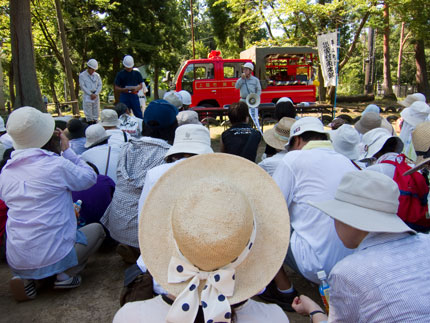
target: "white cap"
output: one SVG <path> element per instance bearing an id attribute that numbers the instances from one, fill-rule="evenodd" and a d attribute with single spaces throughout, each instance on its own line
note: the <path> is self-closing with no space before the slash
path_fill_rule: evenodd
<path id="1" fill-rule="evenodd" d="M 98 69 L 98 62 L 94 59 L 90 59 L 89 61 L 88 59 L 87 65 L 88 67 L 93 69 L 96 70 Z"/>
<path id="2" fill-rule="evenodd" d="M 324 129 L 324 126 L 320 120 L 314 117 L 303 117 L 295 122 L 292 126 L 290 132 L 290 137 L 286 147 L 290 145 L 291 139 L 292 138 L 300 135 L 303 133 L 311 131 L 314 132 L 325 134 L 327 135 L 327 139 L 329 139 L 329 132 Z"/>
<path id="3" fill-rule="evenodd" d="M 199 154 L 212 153 L 210 134 L 208 129 L 202 125 L 192 124 L 186 124 L 181 126 L 176 129 L 175 134 L 174 142 L 166 154 L 165 158 L 166 157 L 179 153 Z"/>
<path id="4" fill-rule="evenodd" d="M 0 131 L 2 132 L 6 131 L 6 128 L 5 127 L 3 118 L 0 116 Z"/>
<path id="5" fill-rule="evenodd" d="M 102 142 L 110 137 L 106 132 L 102 125 L 98 124 L 95 124 L 88 127 L 85 132 L 86 140 L 85 146 L 83 147 L 88 148 L 94 145 Z"/>
<path id="6" fill-rule="evenodd" d="M 333 147 L 335 151 L 345 156 L 351 160 L 355 160 L 359 158 L 360 151 L 359 150 L 360 136 L 357 130 L 355 130 L 352 126 L 347 124 L 343 124 L 337 129 L 330 132 L 330 137 L 332 141 Z"/>
<path id="7" fill-rule="evenodd" d="M 283 102 L 289 102 L 293 104 L 294 104 L 292 100 L 290 98 L 286 97 L 281 97 L 277 102 L 277 104 Z"/>
<path id="8" fill-rule="evenodd" d="M 253 71 L 254 69 L 254 65 L 252 63 L 248 62 L 244 64 L 243 67 L 244 68 L 248 68 Z"/>
<path id="9" fill-rule="evenodd" d="M 185 90 L 182 90 L 178 92 L 182 99 L 182 103 L 185 105 L 191 105 L 192 101 L 192 100 L 191 96 L 189 92 Z"/>
<path id="10" fill-rule="evenodd" d="M 123 60 L 123 65 L 127 68 L 133 68 L 134 64 L 134 60 L 132 56 L 128 55 L 126 55 Z"/>

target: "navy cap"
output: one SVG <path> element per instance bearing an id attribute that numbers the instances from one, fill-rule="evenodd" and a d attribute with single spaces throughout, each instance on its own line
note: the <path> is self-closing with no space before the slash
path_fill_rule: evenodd
<path id="1" fill-rule="evenodd" d="M 151 101 L 145 110 L 143 119 L 146 125 L 148 125 L 154 128 L 165 128 L 170 126 L 174 124 L 176 120 L 176 116 L 179 112 L 177 108 L 173 105 L 167 101 L 161 99 L 159 100 Z M 154 126 L 153 123 L 158 123 Z"/>

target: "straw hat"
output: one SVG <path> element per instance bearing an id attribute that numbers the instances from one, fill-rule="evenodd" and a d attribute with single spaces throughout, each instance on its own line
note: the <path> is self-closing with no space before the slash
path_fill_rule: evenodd
<path id="1" fill-rule="evenodd" d="M 287 146 L 289 146 L 290 142 L 293 137 L 301 135 L 303 133 L 311 131 L 314 132 L 325 134 L 327 135 L 327 140 L 330 139 L 330 135 L 328 131 L 324 129 L 324 126 L 320 120 L 314 117 L 304 117 L 300 119 L 295 121 L 295 122 L 292 126 L 290 132 L 290 136 L 288 141 Z"/>
<path id="2" fill-rule="evenodd" d="M 264 132 L 263 137 L 264 141 L 270 146 L 276 149 L 281 150 L 285 150 L 285 146 L 288 142 L 290 135 L 290 130 L 292 126 L 296 120 L 292 118 L 284 117 L 272 128 Z"/>
<path id="3" fill-rule="evenodd" d="M 196 124 L 201 125 L 201 122 L 199 121 L 199 117 L 197 112 L 193 110 L 187 110 L 183 111 L 180 111 L 176 117 L 178 122 L 178 126 L 181 126 L 187 124 Z"/>
<path id="4" fill-rule="evenodd" d="M 429 166 L 430 162 L 430 158 L 425 158 L 427 159 L 422 159 L 419 163 L 417 162 L 415 166 L 404 173 L 403 172 L 403 176 L 409 175 L 413 173 Z"/>
<path id="5" fill-rule="evenodd" d="M 13 141 L 13 146 L 15 149 L 40 148 L 44 146 L 51 138 L 55 129 L 55 122 L 51 115 L 47 113 L 43 113 L 33 107 L 25 106 L 13 111 L 7 122 L 6 128 Z"/>
<path id="6" fill-rule="evenodd" d="M 413 145 L 417 155 L 416 164 L 420 163 L 423 159 L 430 156 L 428 152 L 430 148 L 430 121 L 419 123 L 412 133 L 412 139 Z"/>
<path id="7" fill-rule="evenodd" d="M 201 125 L 193 124 L 186 124 L 181 126 L 176 129 L 175 134 L 174 142 L 166 154 L 165 158 L 166 157 L 179 153 L 200 154 L 213 153 L 211 146 L 211 142 L 209 130 L 205 127 Z"/>
<path id="8" fill-rule="evenodd" d="M 417 126 L 420 123 L 426 121 L 426 120 L 430 113 L 430 107 L 424 102 L 420 101 L 416 101 L 409 106 L 409 107 L 404 109 L 401 113 L 401 117 L 408 123 L 413 126 Z"/>
<path id="9" fill-rule="evenodd" d="M 345 156 L 350 160 L 354 160 L 358 159 L 359 155 L 359 150 L 360 136 L 358 132 L 350 125 L 344 124 L 337 129 L 330 132 L 330 137 L 332 141 L 333 147 L 335 151 Z"/>
<path id="10" fill-rule="evenodd" d="M 375 128 L 365 133 L 362 138 L 362 142 L 364 151 L 360 157 L 360 161 L 365 161 L 373 158 L 376 153 L 378 153 L 389 140 L 393 140 L 396 142 L 395 151 L 393 152 L 400 153 L 402 150 L 404 145 L 402 141 L 399 137 L 391 135 L 387 129 L 381 128 Z"/>
<path id="11" fill-rule="evenodd" d="M 114 127 L 119 125 L 119 121 L 117 112 L 115 110 L 111 109 L 105 109 L 101 111 L 100 120 L 100 124 L 103 126 L 110 127 Z"/>
<path id="12" fill-rule="evenodd" d="M 407 96 L 403 101 L 399 102 L 399 104 L 407 108 L 408 107 L 413 103 L 417 101 L 426 102 L 426 98 L 423 94 L 419 93 L 415 93 Z"/>
<path id="13" fill-rule="evenodd" d="M 0 132 L 5 132 L 6 130 L 3 118 L 0 116 Z"/>
<path id="14" fill-rule="evenodd" d="M 357 229 L 369 232 L 415 232 L 406 225 L 397 215 L 399 192 L 398 185 L 390 177 L 378 172 L 367 170 L 359 171 L 349 172 L 344 175 L 337 189 L 334 200 L 319 202 L 307 202 L 311 205 L 319 209 L 333 218 Z"/>
<path id="15" fill-rule="evenodd" d="M 111 135 L 107 135 L 106 131 L 101 124 L 95 124 L 88 127 L 87 128 L 85 132 L 86 140 L 86 142 L 84 146 L 85 148 L 89 148 L 108 139 Z"/>
<path id="16" fill-rule="evenodd" d="M 364 114 L 363 114 L 360 119 L 354 126 L 355 128 L 359 133 L 364 134 L 369 131 L 375 128 L 377 128 L 381 126 L 381 120 L 382 118 L 377 113 L 373 112 L 368 112 Z"/>
<path id="17" fill-rule="evenodd" d="M 234 155 L 218 153 L 194 156 L 179 163 L 168 170 L 157 182 L 149 194 L 141 211 L 139 223 L 139 243 L 143 260 L 156 281 L 172 295 L 177 296 L 191 283 L 188 279 L 181 283 L 168 283 L 169 265 L 173 257 L 182 259 L 178 251 L 198 270 L 209 272 L 234 265 L 239 255 L 249 251 L 245 259 L 235 268 L 234 279 L 234 293 L 227 298 L 230 304 L 238 303 L 255 295 L 271 281 L 281 267 L 288 248 L 290 228 L 288 210 L 283 196 L 279 188 L 270 176 L 256 164 Z M 201 293 L 204 283 L 201 282 L 197 289 Z M 250 239 L 255 241 L 251 246 Z M 190 290 L 196 288 L 190 285 Z"/>

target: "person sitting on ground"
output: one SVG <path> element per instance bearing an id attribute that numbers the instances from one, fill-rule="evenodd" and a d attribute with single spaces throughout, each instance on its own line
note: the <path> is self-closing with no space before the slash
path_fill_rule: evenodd
<path id="1" fill-rule="evenodd" d="M 311 204 L 334 219 L 337 234 L 346 248 L 357 249 L 354 253 L 348 256 L 335 265 L 329 276 L 330 294 L 328 319 L 319 305 L 307 297 L 302 295 L 294 300 L 292 306 L 298 313 L 311 316 L 311 322 L 401 322 L 425 322 L 430 316 L 430 288 L 422 279 L 430 276 L 430 235 L 417 233 L 403 223 L 397 214 L 399 191 L 396 183 L 387 176 L 368 170 L 363 171 L 345 174 L 337 190 L 334 200 L 315 202 Z"/>
<path id="2" fill-rule="evenodd" d="M 143 119 L 140 119 L 132 115 L 130 109 L 123 103 L 117 103 L 114 108 L 117 113 L 119 117 L 119 123 L 118 128 L 126 132 L 131 136 L 136 138 L 140 138 L 142 133 L 143 127 Z"/>
<path id="3" fill-rule="evenodd" d="M 416 101 L 409 106 L 409 107 L 402 110 L 401 115 L 403 121 L 401 126 L 400 137 L 404 143 L 404 147 L 403 152 L 410 160 L 415 161 L 417 156 L 412 143 L 412 133 L 414 130 L 420 123 L 425 122 L 430 114 L 430 107 L 424 102 L 420 101 Z"/>
<path id="4" fill-rule="evenodd" d="M 264 171 L 256 165 L 235 156 L 223 154 L 204 154 L 189 158 L 176 164 L 158 180 L 145 202 L 139 223 L 139 241 L 143 260 L 154 278 L 169 293 L 144 301 L 127 303 L 116 313 L 113 322 L 147 322 L 148 318 L 154 322 L 248 322 L 288 322 L 288 318 L 278 306 L 254 301 L 249 298 L 259 293 L 270 280 L 282 264 L 284 255 L 288 247 L 289 233 L 288 210 L 278 187 Z"/>
<path id="5" fill-rule="evenodd" d="M 288 117 L 284 117 L 271 129 L 264 131 L 263 138 L 266 143 L 266 147 L 271 147 L 277 150 L 276 154 L 261 161 L 258 165 L 261 167 L 272 176 L 276 169 L 279 163 L 283 158 L 287 152 L 285 146 L 288 142 L 290 135 L 290 130 L 292 126 L 296 120 Z"/>
<path id="6" fill-rule="evenodd" d="M 380 127 L 387 129 L 391 134 L 392 135 L 396 135 L 396 133 L 393 127 L 389 121 L 385 118 L 381 116 L 381 123 Z M 362 113 L 362 116 L 369 112 L 372 112 L 378 114 L 379 116 L 381 111 L 380 107 L 374 104 L 368 104 L 365 109 Z"/>
<path id="7" fill-rule="evenodd" d="M 117 180 L 117 169 L 119 157 L 121 150 L 117 145 L 111 146 L 108 143 L 109 136 L 104 128 L 99 123 L 88 127 L 85 132 L 86 136 L 86 141 L 85 146 L 88 150 L 81 155 L 84 160 L 93 164 L 94 164 L 102 175 L 109 176 L 116 184 Z"/>
<path id="8" fill-rule="evenodd" d="M 91 223 L 99 223 L 101 217 L 102 217 L 111 201 L 115 190 L 115 184 L 111 178 L 104 175 L 100 175 L 98 169 L 94 164 L 88 163 L 97 175 L 97 182 L 93 186 L 86 190 L 72 192 L 72 196 L 74 203 L 81 199 L 82 203 L 79 215 L 80 213 L 80 223 L 90 224 Z"/>
<path id="9" fill-rule="evenodd" d="M 199 121 L 199 117 L 197 112 L 193 110 L 186 110 L 184 111 L 180 111 L 177 116 L 178 126 L 178 127 L 187 124 L 194 124 L 201 125 L 203 124 Z"/>
<path id="10" fill-rule="evenodd" d="M 232 126 L 222 133 L 220 141 L 220 151 L 223 152 L 240 156 L 254 162 L 256 161 L 257 149 L 262 137 L 260 132 L 258 130 L 254 129 L 248 124 L 249 120 L 249 116 L 248 107 L 245 102 L 238 102 L 231 105 L 228 111 L 228 116 Z"/>
<path id="11" fill-rule="evenodd" d="M 210 134 L 208 129 L 202 125 L 190 124 L 180 126 L 176 129 L 174 142 L 166 154 L 166 163 L 155 167 L 151 169 L 147 172 L 143 189 L 139 199 L 137 216 L 140 218 L 142 208 L 147 197 L 152 188 L 161 176 L 169 170 L 173 166 L 189 157 L 202 154 L 212 153 Z M 141 256 L 140 256 L 135 264 L 127 269 L 125 275 L 125 285 L 121 293 L 120 302 L 121 306 L 130 301 L 144 300 L 153 297 L 154 293 L 159 294 L 168 294 L 157 282 L 152 282 L 152 276 L 149 274 Z M 184 112 L 192 112 L 190 111 L 181 111 Z"/>
<path id="12" fill-rule="evenodd" d="M 334 150 L 339 153 L 350 159 L 353 164 L 360 170 L 366 166 L 358 160 L 360 156 L 360 136 L 358 132 L 351 126 L 347 124 L 343 124 L 338 129 L 330 131 L 330 136 Z"/>
<path id="13" fill-rule="evenodd" d="M 182 96 L 178 93 L 180 92 L 171 91 L 169 92 L 168 92 L 164 95 L 163 99 L 167 101 L 173 105 L 179 110 L 181 109 L 183 104 L 182 100 Z"/>
<path id="14" fill-rule="evenodd" d="M 23 107 L 16 110 L 11 114 L 7 123 L 7 129 L 12 138 L 15 150 L 0 174 L 0 199 L 4 201 L 9 208 L 7 226 L 7 259 L 14 275 L 10 282 L 11 291 L 16 300 L 22 301 L 36 298 L 36 281 L 56 274 L 55 289 L 77 288 L 81 283 L 81 278 L 78 274 L 85 266 L 89 256 L 99 248 L 105 236 L 102 226 L 94 223 L 77 230 L 77 223 L 73 205 L 71 191 L 87 189 L 96 183 L 96 173 L 70 148 L 68 139 L 60 129 L 55 130 L 55 122 L 51 116 L 31 107 Z"/>
<path id="15" fill-rule="evenodd" d="M 72 119 L 67 122 L 67 130 L 66 134 L 69 139 L 70 146 L 73 151 L 78 155 L 80 155 L 84 152 L 86 151 L 85 144 L 86 140 L 85 135 L 85 131 L 88 126 L 88 125 L 83 123 L 81 120 L 77 119 Z"/>
<path id="16" fill-rule="evenodd" d="M 342 177 L 346 172 L 354 170 L 358 171 L 348 158 L 334 151 L 330 141 L 328 133 L 319 119 L 312 117 L 304 117 L 294 123 L 290 131 L 290 136 L 287 148 L 289 151 L 280 162 L 272 177 L 281 189 L 287 203 L 291 220 L 292 233 L 290 246 L 284 263 L 292 269 L 314 283 L 319 283 L 317 272 L 323 270 L 328 274 L 337 262 L 352 252 L 344 247 L 335 232 L 332 219 L 322 212 L 305 203 L 309 201 L 317 201 L 334 197 L 336 189 Z M 291 304 L 297 293 L 282 267 L 281 268 L 274 280 L 260 296 L 264 300 L 277 303 L 285 310 L 292 311 Z"/>
<path id="17" fill-rule="evenodd" d="M 294 106 L 292 100 L 287 97 L 281 97 L 277 102 L 275 106 L 275 111 L 274 115 L 275 119 L 279 122 L 282 118 L 286 117 L 291 118 L 297 120 L 298 118 L 297 114 L 296 113 L 296 109 Z M 278 149 L 275 148 L 266 143 L 266 146 L 265 151 L 262 156 L 262 161 L 266 158 L 271 157 L 276 154 L 278 153 Z"/>
<path id="18" fill-rule="evenodd" d="M 184 111 L 188 110 L 190 106 L 192 103 L 192 98 L 189 92 L 185 90 L 182 90 L 178 92 L 181 97 L 182 105 L 181 109 L 180 110 Z"/>
<path id="19" fill-rule="evenodd" d="M 164 100 L 156 100 L 151 102 L 145 110 L 144 117 L 144 128 L 143 137 L 139 139 L 132 139 L 127 143 L 122 148 L 117 171 L 118 179 L 114 195 L 112 201 L 100 221 L 109 230 L 111 237 L 120 243 L 117 248 L 117 252 L 121 255 L 124 261 L 128 263 L 135 263 L 139 254 L 137 214 L 138 214 L 138 201 L 142 191 L 145 181 L 145 176 L 148 170 L 154 167 L 164 163 L 164 158 L 173 141 L 177 122 L 176 116 L 179 112 L 174 106 Z"/>
<path id="20" fill-rule="evenodd" d="M 100 119 L 100 123 L 106 131 L 106 133 L 110 136 L 107 143 L 111 146 L 116 146 L 120 147 L 129 140 L 130 136 L 126 132 L 119 129 L 119 121 L 117 112 L 113 109 L 104 109 L 101 113 Z"/>

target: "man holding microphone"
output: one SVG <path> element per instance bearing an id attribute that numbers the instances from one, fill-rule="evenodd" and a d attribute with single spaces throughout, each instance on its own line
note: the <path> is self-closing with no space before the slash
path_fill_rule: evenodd
<path id="1" fill-rule="evenodd" d="M 259 96 L 261 95 L 261 87 L 260 82 L 258 78 L 252 75 L 252 72 L 254 68 L 253 64 L 250 62 L 243 64 L 243 72 L 241 76 L 237 81 L 235 85 L 236 89 L 240 89 L 240 93 L 241 101 L 246 101 L 246 97 L 253 92 Z"/>

